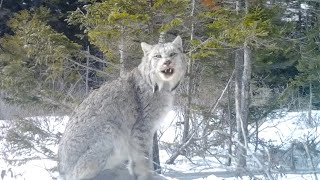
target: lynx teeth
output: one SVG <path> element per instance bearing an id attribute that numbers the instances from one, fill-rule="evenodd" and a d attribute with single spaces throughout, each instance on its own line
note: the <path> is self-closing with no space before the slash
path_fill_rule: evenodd
<path id="1" fill-rule="evenodd" d="M 169 68 L 162 71 L 164 73 L 168 73 L 172 74 L 174 70 L 171 68 Z"/>

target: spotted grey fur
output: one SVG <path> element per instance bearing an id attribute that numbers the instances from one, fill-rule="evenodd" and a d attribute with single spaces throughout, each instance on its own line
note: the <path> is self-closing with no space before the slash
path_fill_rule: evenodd
<path id="1" fill-rule="evenodd" d="M 118 79 L 110 83 L 105 84 L 98 89 L 90 94 L 79 106 L 71 116 L 59 145 L 58 157 L 59 161 L 59 171 L 63 180 L 73 180 L 96 179 L 101 173 L 110 171 L 114 173 L 117 168 L 128 162 L 128 173 L 130 178 L 140 180 L 156 179 L 151 167 L 150 155 L 152 147 L 152 137 L 155 132 L 172 106 L 175 89 L 177 87 L 184 75 L 187 67 L 186 58 L 182 51 L 182 41 L 179 36 L 172 42 L 163 44 L 151 45 L 145 43 L 141 43 L 144 56 L 140 65 L 125 76 Z M 108 179 L 112 179 L 110 174 Z"/>

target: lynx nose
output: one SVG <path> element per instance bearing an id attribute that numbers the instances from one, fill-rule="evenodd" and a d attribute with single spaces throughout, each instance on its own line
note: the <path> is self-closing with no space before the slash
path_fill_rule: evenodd
<path id="1" fill-rule="evenodd" d="M 168 60 L 164 62 L 164 65 L 169 66 L 171 64 L 171 60 Z"/>

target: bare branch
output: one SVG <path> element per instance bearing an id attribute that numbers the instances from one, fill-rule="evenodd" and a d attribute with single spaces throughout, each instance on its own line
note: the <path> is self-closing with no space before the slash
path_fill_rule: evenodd
<path id="1" fill-rule="evenodd" d="M 111 65 L 113 68 L 120 69 L 120 66 L 117 64 L 113 63 L 109 61 L 107 61 L 103 59 L 97 57 L 91 54 L 86 51 L 82 51 L 83 54 L 91 59 L 95 61 L 109 65 Z"/>
<path id="2" fill-rule="evenodd" d="M 90 69 L 90 70 L 95 71 L 97 72 L 111 77 L 109 74 L 109 73 L 96 69 L 95 69 L 91 67 L 89 67 L 80 63 L 77 62 L 69 58 L 68 59 L 69 61 L 79 66 Z"/>
<path id="3" fill-rule="evenodd" d="M 194 129 L 192 133 L 187 137 L 185 142 L 181 144 L 174 154 L 166 161 L 166 164 L 172 164 L 175 159 L 180 155 L 182 150 L 189 146 L 194 138 L 195 134 L 197 133 L 199 128 L 205 121 L 205 119 L 203 119 Z M 211 113 L 213 113 L 216 109 L 218 104 L 221 100 L 232 80 L 234 75 L 234 69 L 224 89 L 215 103 L 212 107 L 213 108 L 210 108 L 208 112 Z M 213 132 L 211 131 L 210 131 L 209 134 Z"/>

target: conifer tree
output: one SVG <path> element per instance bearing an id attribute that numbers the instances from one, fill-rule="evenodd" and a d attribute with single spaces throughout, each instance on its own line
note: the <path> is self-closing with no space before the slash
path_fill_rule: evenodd
<path id="1" fill-rule="evenodd" d="M 186 7 L 186 0 L 180 1 L 176 0 L 172 1 L 164 1 L 160 0 L 148 1 L 143 0 L 133 1 L 127 1 L 123 0 L 119 1 L 110 0 L 106 1 L 84 1 L 88 4 L 78 9 L 70 14 L 68 21 L 71 24 L 79 25 L 84 30 L 88 37 L 90 42 L 101 50 L 109 61 L 115 62 L 120 64 L 120 74 L 131 68 L 130 65 L 134 61 L 134 65 L 139 64 L 141 53 L 138 53 L 140 48 L 139 42 L 145 41 L 149 42 L 152 40 L 157 41 L 160 32 L 171 30 L 181 24 L 184 11 Z"/>
<path id="2" fill-rule="evenodd" d="M 7 100 L 21 104 L 31 103 L 32 104 L 40 103 L 54 107 L 64 106 L 70 108 L 74 102 L 71 96 L 67 96 L 68 92 L 72 94 L 72 89 L 79 85 L 74 83 L 79 81 L 80 77 L 78 73 L 77 67 L 72 64 L 69 59 L 83 58 L 79 56 L 80 46 L 72 42 L 64 35 L 55 31 L 47 24 L 46 20 L 50 15 L 48 10 L 44 8 L 40 8 L 32 12 L 24 10 L 16 14 L 8 23 L 13 33 L 12 36 L 8 34 L 1 38 L 0 66 L 2 70 L 0 73 L 1 80 L 0 88 L 4 91 L 8 93 Z"/>
<path id="3" fill-rule="evenodd" d="M 265 6 L 263 3 L 253 3 L 249 4 L 249 1 L 238 1 L 228 2 L 224 1 L 218 3 L 214 1 L 203 1 L 206 7 L 211 9 L 203 14 L 203 18 L 215 19 L 207 24 L 208 29 L 208 40 L 204 41 L 196 55 L 201 57 L 205 57 L 215 53 L 221 56 L 225 55 L 226 51 L 223 49 L 228 49 L 234 51 L 235 85 L 235 108 L 237 127 L 237 134 L 238 134 L 235 153 L 236 154 L 237 166 L 241 170 L 246 167 L 246 151 L 248 146 L 249 136 L 247 127 L 250 120 L 250 103 L 251 95 L 250 86 L 254 60 L 252 58 L 255 51 L 262 48 L 272 49 L 274 45 L 265 38 L 274 32 L 274 26 L 271 24 L 273 16 L 275 13 L 273 8 Z M 211 49 L 217 49 L 214 51 Z"/>

